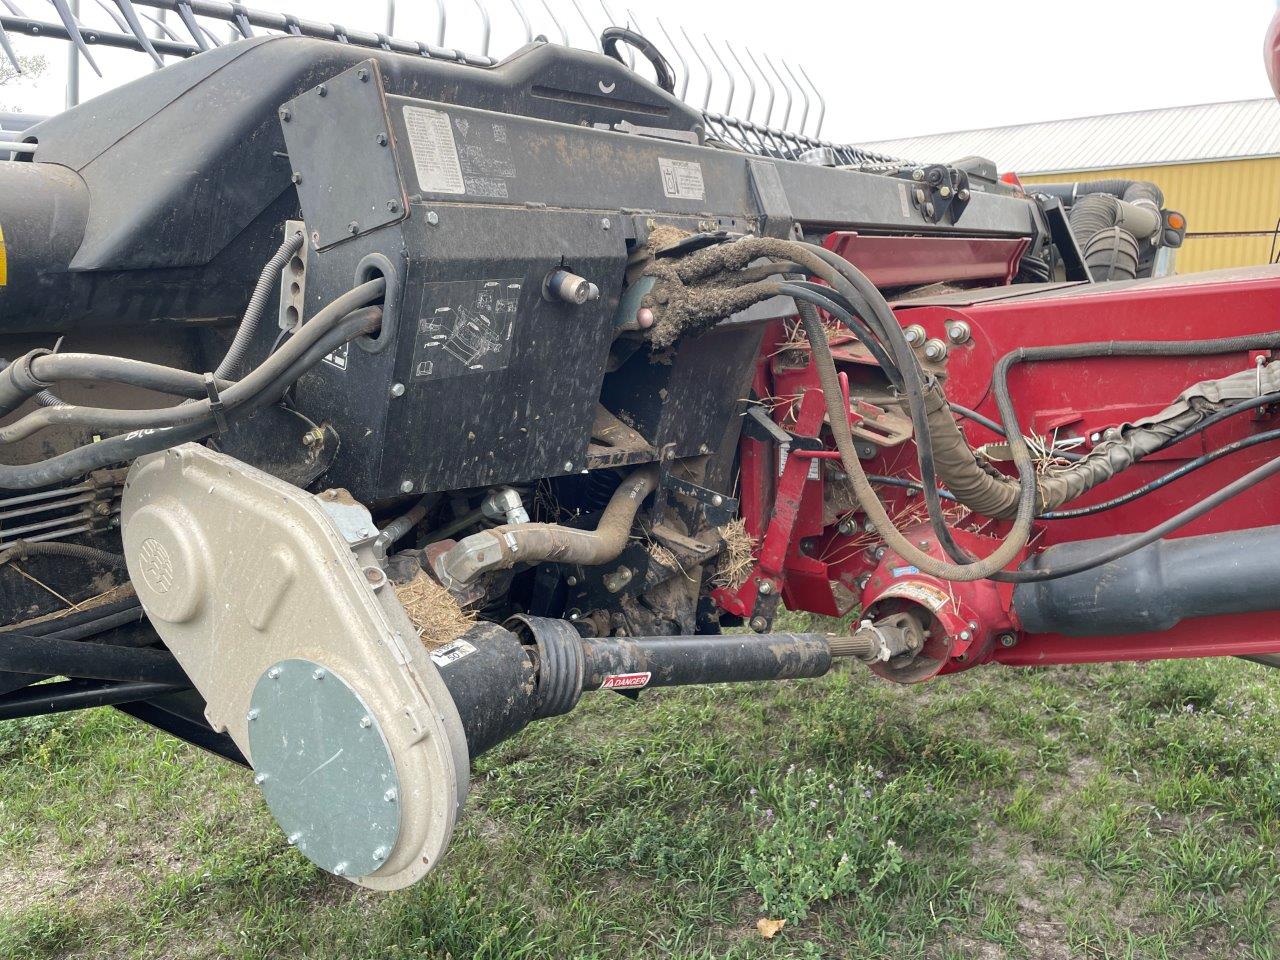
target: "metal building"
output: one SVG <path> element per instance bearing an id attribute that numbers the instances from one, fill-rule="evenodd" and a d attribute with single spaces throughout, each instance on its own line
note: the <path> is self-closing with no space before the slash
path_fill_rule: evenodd
<path id="1" fill-rule="evenodd" d="M 1178 255 L 1177 270 L 1181 273 L 1269 262 L 1280 253 L 1280 101 L 1259 99 L 1169 108 L 946 133 L 866 143 L 867 149 L 918 160 L 949 160 L 975 154 L 993 159 L 1002 171 L 1014 171 L 1024 183 L 1098 179 L 1112 177 L 1152 180 L 1164 190 L 1168 207 L 1185 213 L 1188 223 L 1187 242 Z"/>

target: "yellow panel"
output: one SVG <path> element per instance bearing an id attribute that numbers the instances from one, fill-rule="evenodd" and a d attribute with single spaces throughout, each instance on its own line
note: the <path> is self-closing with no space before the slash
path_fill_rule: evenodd
<path id="1" fill-rule="evenodd" d="M 1181 273 L 1224 267 L 1266 264 L 1272 234 L 1280 220 L 1280 158 L 1255 159 L 1100 170 L 1022 177 L 1025 183 L 1104 179 L 1113 177 L 1146 180 L 1156 183 L 1164 191 L 1167 207 L 1185 213 L 1190 236 L 1178 256 L 1177 269 Z M 1255 236 L 1223 237 L 1196 236 L 1209 233 L 1251 233 Z"/>
<path id="2" fill-rule="evenodd" d="M 7 285 L 7 255 L 2 226 L 0 228 L 0 287 Z"/>

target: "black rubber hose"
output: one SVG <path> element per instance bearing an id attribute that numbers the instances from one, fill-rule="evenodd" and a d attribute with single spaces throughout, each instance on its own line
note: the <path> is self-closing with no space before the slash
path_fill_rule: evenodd
<path id="1" fill-rule="evenodd" d="M 215 378 L 234 380 L 260 326 L 267 302 L 275 283 L 284 267 L 302 247 L 305 235 L 299 231 L 287 237 L 264 267 L 259 277 L 231 344 L 222 360 L 214 371 Z"/>
<path id="2" fill-rule="evenodd" d="M 1280 473 L 1280 456 L 1264 464 L 1146 532 L 1124 540 L 1118 544 L 1093 556 L 1057 568 L 1029 569 L 1006 571 L 1000 579 L 1006 582 L 1026 583 L 1060 579 L 1090 570 L 1126 556 L 1178 530 L 1248 489 Z"/>
<path id="3" fill-rule="evenodd" d="M 1225 445 L 1190 461 L 1158 478 L 1122 495 L 1093 505 L 1067 510 L 1051 511 L 1040 515 L 1039 519 L 1046 520 L 1069 519 L 1101 513 L 1134 501 L 1226 456 L 1265 442 L 1280 439 L 1280 430 L 1272 430 L 1249 436 Z"/>
<path id="4" fill-rule="evenodd" d="M 204 420 L 181 427 L 119 436 L 83 446 L 37 463 L 22 465 L 0 465 L 0 488 L 17 489 L 34 489 L 74 478 L 114 463 L 129 461 L 143 455 L 205 437 L 219 428 L 216 418 L 209 414 Z M 278 399 L 285 389 L 325 356 L 344 343 L 358 336 L 372 332 L 380 326 L 381 308 L 371 307 L 352 312 L 333 332 L 320 340 L 267 390 L 235 410 L 224 419 L 230 422 Z"/>
<path id="5" fill-rule="evenodd" d="M 126 358 L 76 353 L 52 353 L 42 350 L 30 352 L 7 365 L 0 373 L 0 416 L 10 413 L 32 396 L 37 396 L 55 381 L 103 381 L 116 382 L 181 396 L 196 397 L 206 396 L 203 375 L 161 365 Z"/>
<path id="6" fill-rule="evenodd" d="M 849 310 L 847 301 L 829 288 L 801 281 L 787 281 L 779 287 L 781 293 L 801 302 L 801 310 L 804 303 L 821 308 L 848 327 L 872 355 L 895 387 L 902 387 L 902 376 L 884 348 L 866 325 Z"/>
<path id="7" fill-rule="evenodd" d="M 115 431 L 172 428 L 199 421 L 211 413 L 211 401 L 206 395 L 204 400 L 168 407 L 145 409 L 115 409 L 66 405 L 39 409 L 0 429 L 0 442 L 12 444 L 52 425 L 73 425 L 103 431 Z M 219 394 L 223 415 L 232 411 L 276 379 L 283 370 L 350 312 L 381 296 L 385 288 L 385 279 L 376 279 L 361 285 L 334 300 L 303 325 L 287 344 L 238 382 L 231 382 Z"/>
<path id="8" fill-rule="evenodd" d="M 40 684 L 0 697 L 0 720 L 56 713 L 144 700 L 191 688 L 190 681 L 179 684 L 140 682 L 125 683 L 95 680 L 70 680 L 44 684 Z"/>
<path id="9" fill-rule="evenodd" d="M 121 570 L 126 570 L 125 559 L 121 555 L 80 544 L 53 542 L 36 542 L 20 541 L 0 552 L 0 566 L 16 559 L 22 559 L 29 556 L 54 556 L 65 557 L 98 564 Z"/>
<path id="10" fill-rule="evenodd" d="M 976 411 L 958 404 L 949 402 L 948 407 L 954 413 L 962 417 L 973 421 L 988 429 L 1002 437 L 1006 437 L 1006 432 L 1002 426 L 984 415 Z M 1054 451 L 1053 456 L 1071 462 L 1077 461 L 1083 458 L 1082 454 L 1070 451 Z"/>
<path id="11" fill-rule="evenodd" d="M 58 639 L 49 636 L 37 637 L 14 633 L 0 633 L 0 670 L 43 676 L 57 675 L 80 679 L 92 679 L 189 685 L 190 681 L 171 653 L 165 650 L 146 647 L 127 647 Z"/>
<path id="12" fill-rule="evenodd" d="M 116 600 L 93 608 L 76 611 L 57 617 L 51 617 L 39 622 L 4 628 L 9 632 L 18 632 L 33 636 L 60 635 L 64 631 L 69 631 L 106 619 L 123 612 L 140 610 L 140 605 L 135 595 Z M 77 639 L 72 636 L 68 636 L 63 639 Z"/>

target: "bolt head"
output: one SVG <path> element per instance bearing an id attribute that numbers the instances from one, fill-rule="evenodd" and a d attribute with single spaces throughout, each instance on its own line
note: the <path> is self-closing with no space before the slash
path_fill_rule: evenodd
<path id="1" fill-rule="evenodd" d="M 713 506 L 717 507 L 722 506 L 724 501 L 722 495 L 716 494 L 711 498 L 711 502 Z"/>
<path id="2" fill-rule="evenodd" d="M 359 722 L 359 726 L 364 729 L 369 729 L 372 725 L 372 719 L 368 716 L 362 716 Z"/>
<path id="3" fill-rule="evenodd" d="M 260 710 L 257 708 L 253 708 L 248 711 L 247 716 L 247 721 L 255 721 L 260 715 Z"/>
<path id="4" fill-rule="evenodd" d="M 959 638 L 963 641 L 967 641 L 971 638 L 971 634 L 968 630 L 960 631 Z"/>
<path id="5" fill-rule="evenodd" d="M 439 224 L 439 215 L 434 211 L 428 211 L 426 215 L 426 219 L 429 224 L 433 226 Z"/>
<path id="6" fill-rule="evenodd" d="M 572 471 L 574 467 L 572 461 L 566 461 L 563 465 L 563 469 L 567 472 Z"/>
<path id="7" fill-rule="evenodd" d="M 1005 633 L 998 639 L 1002 646 L 1007 648 L 1012 647 L 1016 644 L 1016 637 L 1012 634 Z"/>
<path id="8" fill-rule="evenodd" d="M 274 667 L 269 670 L 267 675 L 269 679 L 273 680 L 278 679 L 281 674 L 281 669 L 278 667 Z"/>
<path id="9" fill-rule="evenodd" d="M 376 135 L 375 140 L 376 143 L 381 146 L 387 146 L 388 142 L 388 136 L 384 133 L 380 133 Z"/>
<path id="10" fill-rule="evenodd" d="M 769 581 L 765 580 L 760 582 L 758 588 L 759 593 L 766 596 L 772 594 L 773 590 L 773 584 Z"/>
<path id="11" fill-rule="evenodd" d="M 414 489 L 414 483 L 410 480 L 405 480 L 400 485 L 400 491 L 403 493 L 411 493 Z"/>
<path id="12" fill-rule="evenodd" d="M 397 792 L 395 788 L 390 788 L 384 793 L 383 798 L 385 802 L 396 802 L 397 798 Z"/>
<path id="13" fill-rule="evenodd" d="M 253 778 L 254 785 L 260 785 L 268 779 L 267 774 L 263 773 L 256 773 Z"/>
<path id="14" fill-rule="evenodd" d="M 294 846 L 302 839 L 303 835 L 300 831 L 290 834 L 286 839 L 287 845 Z"/>
<path id="15" fill-rule="evenodd" d="M 373 852 L 372 856 L 375 862 L 381 862 L 386 859 L 389 851 L 386 846 L 380 846 Z"/>
<path id="16" fill-rule="evenodd" d="M 314 680 L 318 681 L 323 680 L 326 675 L 326 672 L 324 668 L 317 668 L 312 675 Z"/>
<path id="17" fill-rule="evenodd" d="M 367 68 L 360 68 L 357 72 L 358 79 L 362 82 L 368 82 L 369 76 Z"/>
<path id="18" fill-rule="evenodd" d="M 768 622 L 762 617 L 753 617 L 750 622 L 751 628 L 757 632 L 762 632 L 768 629 Z"/>
<path id="19" fill-rule="evenodd" d="M 291 112 L 288 108 L 284 108 L 279 111 L 279 115 L 282 122 L 290 122 L 292 117 Z"/>
<path id="20" fill-rule="evenodd" d="M 576 576 L 571 575 L 566 578 L 566 582 L 567 586 L 572 587 L 576 587 L 579 581 Z"/>
<path id="21" fill-rule="evenodd" d="M 317 92 L 320 97 L 326 97 L 328 93 L 327 85 L 323 84 L 320 84 L 317 89 Z"/>
<path id="22" fill-rule="evenodd" d="M 601 219 L 601 226 L 603 230 L 610 230 L 612 226 L 611 220 L 607 217 Z"/>
<path id="23" fill-rule="evenodd" d="M 302 174 L 298 172 L 294 172 L 291 177 L 291 181 L 295 184 L 300 184 L 302 181 Z"/>
<path id="24" fill-rule="evenodd" d="M 349 233 L 352 235 L 356 235 L 359 231 L 359 223 L 356 221 L 350 221 L 347 228 Z"/>
<path id="25" fill-rule="evenodd" d="M 386 206 L 389 212 L 398 212 L 399 208 L 399 202 L 393 199 L 386 202 Z"/>
<path id="26" fill-rule="evenodd" d="M 406 390 L 405 385 L 398 382 L 393 384 L 390 391 L 392 396 L 397 398 L 403 396 Z"/>

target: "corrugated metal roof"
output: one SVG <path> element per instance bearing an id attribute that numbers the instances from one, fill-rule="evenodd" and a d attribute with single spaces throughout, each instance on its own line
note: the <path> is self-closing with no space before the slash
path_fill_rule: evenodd
<path id="1" fill-rule="evenodd" d="M 1271 98 L 1158 109 L 920 136 L 858 144 L 863 148 L 920 162 L 946 162 L 968 155 L 979 155 L 993 160 L 1000 169 L 1026 173 L 1068 171 L 1280 155 L 1280 102 Z"/>

